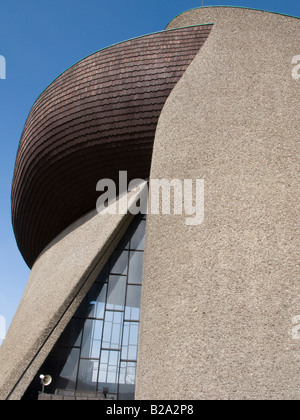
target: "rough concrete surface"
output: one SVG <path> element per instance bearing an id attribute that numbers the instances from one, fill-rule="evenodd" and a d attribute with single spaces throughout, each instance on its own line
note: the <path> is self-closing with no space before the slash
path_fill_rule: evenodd
<path id="1" fill-rule="evenodd" d="M 136 399 L 300 399 L 299 374 L 300 342 L 292 338 L 292 318 L 300 313 L 299 260 L 299 102 L 300 82 L 292 78 L 292 58 L 300 53 L 300 19 L 254 10 L 220 7 L 191 10 L 176 18 L 167 28 L 206 23 L 215 23 L 210 36 L 167 100 L 159 121 L 156 134 L 150 179 L 205 179 L 205 220 L 200 226 L 185 226 L 185 216 L 149 215 L 147 222 L 146 244 Z"/>

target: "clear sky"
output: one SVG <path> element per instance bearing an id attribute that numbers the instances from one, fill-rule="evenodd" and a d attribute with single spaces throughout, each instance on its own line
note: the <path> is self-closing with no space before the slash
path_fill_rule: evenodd
<path id="1" fill-rule="evenodd" d="M 132 38 L 164 29 L 170 20 L 180 13 L 189 9 L 201 6 L 201 0 L 27 0 L 0 0 L 0 55 L 5 57 L 7 65 L 7 80 L 0 80 L 0 140 L 1 144 L 0 165 L 0 317 L 4 316 L 8 327 L 16 310 L 29 275 L 29 270 L 18 251 L 11 226 L 10 195 L 14 164 L 19 141 L 26 118 L 34 102 L 41 92 L 62 72 L 81 59 L 109 45 Z M 204 6 L 221 5 L 240 6 L 272 11 L 296 16 L 300 16 L 300 0 L 204 0 Z"/>

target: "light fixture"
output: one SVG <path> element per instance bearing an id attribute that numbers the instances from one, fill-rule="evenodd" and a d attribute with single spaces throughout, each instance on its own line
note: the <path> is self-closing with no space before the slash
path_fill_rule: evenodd
<path id="1" fill-rule="evenodd" d="M 44 388 L 45 386 L 49 386 L 52 382 L 52 377 L 49 375 L 45 375 L 41 374 L 39 378 L 40 378 L 40 380 L 42 387 L 42 393 L 44 393 Z"/>

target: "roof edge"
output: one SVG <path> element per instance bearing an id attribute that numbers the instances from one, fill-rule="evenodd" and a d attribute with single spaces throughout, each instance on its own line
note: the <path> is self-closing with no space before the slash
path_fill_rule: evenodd
<path id="1" fill-rule="evenodd" d="M 157 35 L 162 33 L 167 32 L 185 29 L 187 28 L 198 27 L 209 25 L 215 25 L 212 21 L 207 23 L 191 25 L 188 25 L 180 27 L 165 29 L 148 33 L 121 41 L 115 43 L 102 48 L 82 58 L 73 64 L 61 73 L 51 82 L 46 86 L 36 99 L 33 104 L 34 105 L 48 88 L 59 78 L 72 68 L 88 58 L 98 53 L 106 50 L 123 44 L 129 42 L 139 40 L 152 35 Z"/>
<path id="2" fill-rule="evenodd" d="M 276 12 L 268 10 L 262 9 L 254 8 L 243 6 L 223 5 L 207 5 L 209 6 L 205 6 L 188 9 L 182 12 L 177 15 L 170 21 L 166 27 L 167 29 L 170 24 L 174 20 L 185 13 L 195 10 L 202 9 L 206 9 L 210 8 L 212 9 L 221 8 L 242 9 L 256 11 L 267 13 L 289 17 L 297 19 L 300 19 L 300 17 L 279 12 Z"/>

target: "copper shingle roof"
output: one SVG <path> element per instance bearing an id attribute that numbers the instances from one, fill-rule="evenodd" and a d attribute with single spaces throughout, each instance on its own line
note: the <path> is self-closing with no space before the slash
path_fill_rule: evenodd
<path id="1" fill-rule="evenodd" d="M 158 119 L 164 104 L 171 91 L 208 37 L 212 25 L 203 25 L 161 32 L 121 43 L 97 52 L 71 67 L 51 84 L 36 101 L 28 117 L 21 139 L 16 161 L 12 190 L 12 221 L 19 249 L 30 267 L 44 248 L 65 228 L 95 207 L 97 198 L 96 185 L 101 178 L 109 178 L 117 181 L 119 170 L 128 170 L 128 179 L 149 177 L 154 136 Z"/>

